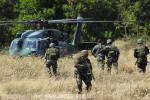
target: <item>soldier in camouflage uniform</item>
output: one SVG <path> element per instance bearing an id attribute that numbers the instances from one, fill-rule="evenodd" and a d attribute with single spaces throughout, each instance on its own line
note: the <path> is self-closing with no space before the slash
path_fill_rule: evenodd
<path id="1" fill-rule="evenodd" d="M 148 47 L 143 44 L 143 41 L 144 40 L 140 39 L 137 41 L 138 45 L 134 50 L 134 57 L 138 59 L 137 60 L 136 62 L 139 72 L 141 72 L 145 73 L 146 72 L 147 60 L 147 55 L 149 54 L 149 50 Z"/>
<path id="2" fill-rule="evenodd" d="M 86 50 L 82 50 L 81 53 L 81 55 L 76 58 L 75 61 L 75 66 L 74 64 L 75 69 L 74 73 L 75 75 L 78 88 L 78 93 L 80 94 L 82 91 L 82 80 L 86 85 L 86 89 L 88 93 L 90 91 L 92 86 L 91 82 L 92 78 L 94 78 L 92 71 L 92 66 L 90 60 L 88 58 L 88 51 Z"/>
<path id="3" fill-rule="evenodd" d="M 53 73 L 56 77 L 57 71 L 57 61 L 60 56 L 59 51 L 59 49 L 55 47 L 55 45 L 56 44 L 52 43 L 48 46 L 50 47 L 46 50 L 45 56 L 46 62 L 46 67 L 51 78 L 51 76 L 52 76 L 50 68 L 52 65 L 53 71 Z"/>
<path id="4" fill-rule="evenodd" d="M 117 74 L 118 72 L 118 62 L 119 54 L 120 54 L 119 50 L 116 46 L 112 45 L 112 40 L 110 39 L 107 40 L 107 45 L 105 49 L 107 60 L 108 72 L 111 73 L 112 64 L 114 67 Z"/>
<path id="5" fill-rule="evenodd" d="M 92 55 L 97 58 L 97 62 L 99 67 L 102 71 L 104 70 L 105 60 L 105 54 L 104 50 L 105 46 L 103 44 L 102 46 L 102 41 L 100 40 L 98 40 L 98 44 L 94 46 L 94 48 L 92 50 Z"/>

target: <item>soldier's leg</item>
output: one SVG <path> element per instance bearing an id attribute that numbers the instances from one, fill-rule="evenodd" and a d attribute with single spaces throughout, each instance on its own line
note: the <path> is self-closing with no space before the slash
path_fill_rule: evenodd
<path id="1" fill-rule="evenodd" d="M 140 72 L 145 73 L 146 71 L 146 65 L 142 64 L 143 63 L 138 63 L 137 65 L 138 69 L 138 72 L 142 73 Z"/>
<path id="2" fill-rule="evenodd" d="M 118 73 L 118 62 L 114 62 L 113 65 L 115 72 L 116 73 Z"/>
<path id="3" fill-rule="evenodd" d="M 78 89 L 78 94 L 81 94 L 82 90 L 82 80 L 80 75 L 78 74 L 74 75 L 76 76 L 76 80 Z"/>
<path id="4" fill-rule="evenodd" d="M 146 66 L 144 66 L 143 69 L 143 73 L 147 72 L 146 71 Z"/>
<path id="5" fill-rule="evenodd" d="M 83 80 L 86 85 L 86 88 L 87 92 L 90 92 L 92 87 L 91 80 L 91 78 L 84 78 Z"/>
<path id="6" fill-rule="evenodd" d="M 102 70 L 104 70 L 104 60 L 99 60 L 98 62 L 97 60 L 99 68 Z"/>
<path id="7" fill-rule="evenodd" d="M 99 69 L 103 71 L 104 69 L 104 59 L 106 59 L 101 56 L 99 54 L 97 57 L 97 62 L 99 68 L 101 68 Z"/>
<path id="8" fill-rule="evenodd" d="M 53 64 L 52 68 L 53 66 L 53 73 L 56 77 L 57 73 L 57 61 L 54 61 Z"/>
<path id="9" fill-rule="evenodd" d="M 107 65 L 108 69 L 107 72 L 110 73 L 111 73 L 111 69 L 112 65 L 108 64 Z"/>
<path id="10" fill-rule="evenodd" d="M 112 61 L 112 59 L 110 58 L 108 58 L 107 63 L 107 69 L 108 73 L 111 73 Z"/>
<path id="11" fill-rule="evenodd" d="M 143 71 L 144 74 L 146 72 L 147 60 L 147 59 L 143 62 L 142 66 L 143 65 L 142 67 Z"/>
<path id="12" fill-rule="evenodd" d="M 46 67 L 50 77 L 52 76 L 50 67 L 51 65 L 49 61 L 46 62 Z"/>

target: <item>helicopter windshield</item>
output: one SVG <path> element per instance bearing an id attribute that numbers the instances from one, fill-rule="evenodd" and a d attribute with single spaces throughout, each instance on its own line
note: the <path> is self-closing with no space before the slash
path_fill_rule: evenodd
<path id="1" fill-rule="evenodd" d="M 44 32 L 44 30 L 40 30 L 36 31 L 26 37 L 30 38 L 42 38 L 43 36 L 42 32 Z"/>
<path id="2" fill-rule="evenodd" d="M 33 32 L 35 31 L 33 30 L 28 30 L 24 32 L 23 32 L 21 36 L 21 38 L 25 38 Z"/>
<path id="3" fill-rule="evenodd" d="M 9 49 L 14 49 L 18 47 L 18 45 L 16 41 L 13 41 L 11 45 L 11 48 Z"/>
<path id="4" fill-rule="evenodd" d="M 33 41 L 26 41 L 24 48 L 35 49 L 36 49 L 36 41 L 35 40 Z"/>

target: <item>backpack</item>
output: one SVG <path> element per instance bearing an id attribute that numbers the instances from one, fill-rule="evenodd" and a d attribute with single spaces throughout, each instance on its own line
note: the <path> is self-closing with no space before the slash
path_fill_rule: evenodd
<path id="1" fill-rule="evenodd" d="M 113 57 L 118 57 L 117 50 L 118 49 L 114 46 L 110 46 L 108 50 L 108 57 L 115 58 Z"/>
<path id="2" fill-rule="evenodd" d="M 112 50 L 108 52 L 108 57 L 115 57 L 116 56 L 116 52 Z"/>
<path id="3" fill-rule="evenodd" d="M 57 60 L 58 59 L 58 55 L 57 54 L 58 50 L 55 48 L 49 48 L 46 53 L 47 55 L 46 59 L 47 58 L 49 60 Z"/>
<path id="4" fill-rule="evenodd" d="M 139 46 L 137 49 L 138 57 L 144 57 L 148 54 L 146 54 L 145 46 Z"/>

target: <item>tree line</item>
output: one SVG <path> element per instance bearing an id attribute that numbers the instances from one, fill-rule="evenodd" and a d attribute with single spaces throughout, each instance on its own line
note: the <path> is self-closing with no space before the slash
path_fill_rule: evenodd
<path id="1" fill-rule="evenodd" d="M 108 38 L 117 38 L 127 36 L 142 36 L 143 38 L 147 38 L 150 34 L 150 29 L 149 31 L 150 23 L 150 1 L 148 0 L 0 0 L 0 20 L 11 21 L 33 20 L 34 19 L 40 18 L 52 20 L 53 19 L 58 19 L 75 18 L 77 17 L 79 13 L 83 16 L 81 17 L 89 18 L 93 18 L 97 20 L 107 21 L 108 20 L 117 20 L 126 21 L 133 20 L 137 22 L 112 23 L 90 23 L 84 24 L 82 25 L 81 36 L 81 40 L 84 41 L 94 41 L 98 39 L 99 38 L 107 39 Z M 35 28 L 35 24 L 16 24 L 12 25 L 4 25 L 0 26 L 0 42 L 2 45 L 4 40 L 9 44 L 10 42 L 14 37 L 16 33 Z M 49 28 L 54 28 L 67 32 L 70 36 L 70 40 L 72 39 L 74 31 L 75 31 L 75 24 L 49 24 L 45 26 Z"/>

